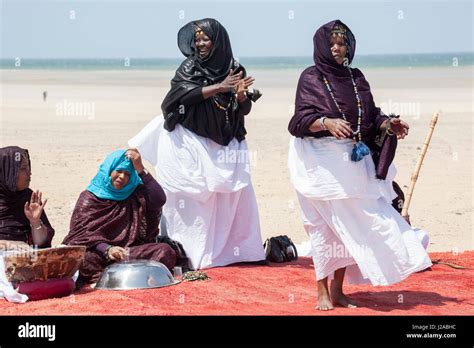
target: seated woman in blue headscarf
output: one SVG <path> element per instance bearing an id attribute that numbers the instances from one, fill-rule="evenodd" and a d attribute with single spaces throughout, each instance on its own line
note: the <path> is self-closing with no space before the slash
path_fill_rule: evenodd
<path id="1" fill-rule="evenodd" d="M 97 281 L 102 271 L 108 264 L 122 260 L 144 259 L 157 261 L 162 263 L 171 269 L 176 264 L 176 253 L 168 244 L 155 242 L 159 232 L 159 223 L 162 207 L 166 200 L 165 192 L 156 181 L 144 168 L 139 152 L 134 149 L 115 151 L 108 155 L 100 167 L 98 172 L 85 191 L 80 194 L 71 218 L 70 231 L 62 243 L 70 245 L 82 245 L 87 247 L 84 263 L 80 270 L 79 283 L 93 283 Z"/>

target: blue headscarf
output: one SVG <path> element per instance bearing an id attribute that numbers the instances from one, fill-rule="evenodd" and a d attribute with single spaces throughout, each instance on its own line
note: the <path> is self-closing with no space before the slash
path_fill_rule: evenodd
<path id="1" fill-rule="evenodd" d="M 107 156 L 103 163 L 99 166 L 99 171 L 91 181 L 87 189 L 89 191 L 99 198 L 118 201 L 124 200 L 128 198 L 142 182 L 142 181 L 130 160 L 125 157 L 126 150 L 116 150 Z M 115 189 L 112 184 L 111 173 L 115 170 L 122 170 L 127 171 L 130 175 L 128 184 L 119 190 Z"/>

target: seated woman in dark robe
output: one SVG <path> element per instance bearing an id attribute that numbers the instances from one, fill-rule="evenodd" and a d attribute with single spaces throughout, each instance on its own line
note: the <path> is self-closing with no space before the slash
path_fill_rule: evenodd
<path id="1" fill-rule="evenodd" d="M 78 284 L 96 282 L 107 265 L 113 262 L 128 259 L 145 259 L 161 262 L 171 269 L 175 265 L 176 255 L 174 251 L 168 244 L 156 243 L 156 238 L 159 233 L 159 223 L 162 207 L 167 199 L 162 188 L 144 168 L 139 152 L 133 149 L 128 150 L 118 150 L 108 155 L 100 167 L 99 171 L 85 191 L 80 194 L 71 218 L 70 231 L 63 243 L 69 245 L 82 245 L 87 247 L 84 263 L 80 270 Z"/>
<path id="2" fill-rule="evenodd" d="M 28 249 L 33 245 L 41 248 L 50 247 L 52 239 L 54 235 L 54 230 L 49 222 L 44 210 L 47 200 L 42 201 L 42 193 L 39 191 L 32 191 L 29 187 L 31 179 L 31 165 L 28 150 L 13 146 L 0 148 L 0 250 L 23 250 Z"/>

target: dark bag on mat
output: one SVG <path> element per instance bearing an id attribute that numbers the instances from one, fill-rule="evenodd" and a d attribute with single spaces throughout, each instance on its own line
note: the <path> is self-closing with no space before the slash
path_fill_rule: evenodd
<path id="1" fill-rule="evenodd" d="M 185 272 L 192 270 L 189 266 L 189 261 L 186 254 L 182 244 L 174 240 L 173 240 L 167 236 L 159 236 L 155 239 L 157 243 L 165 243 L 167 244 L 175 251 L 176 255 L 176 266 L 178 266 L 182 267 L 182 271 Z"/>
<path id="2" fill-rule="evenodd" d="M 285 235 L 281 235 L 283 236 L 272 237 L 266 240 L 264 244 L 266 259 L 271 262 L 276 262 L 278 263 L 291 261 L 297 259 L 298 256 L 296 247 L 289 237 Z"/>

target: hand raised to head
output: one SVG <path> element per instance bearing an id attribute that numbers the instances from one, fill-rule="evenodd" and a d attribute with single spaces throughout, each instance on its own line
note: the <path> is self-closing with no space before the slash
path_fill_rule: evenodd
<path id="1" fill-rule="evenodd" d="M 142 158 L 138 150 L 134 148 L 131 148 L 126 151 L 125 155 L 132 163 L 136 171 L 140 174 L 144 169 L 143 163 L 142 162 Z"/>

